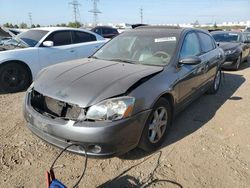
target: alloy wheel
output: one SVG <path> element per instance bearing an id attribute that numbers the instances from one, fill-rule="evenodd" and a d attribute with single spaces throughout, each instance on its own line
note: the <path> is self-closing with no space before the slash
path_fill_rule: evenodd
<path id="1" fill-rule="evenodd" d="M 149 125 L 148 136 L 150 142 L 153 143 L 157 143 L 162 137 L 163 136 L 167 126 L 168 120 L 168 115 L 167 110 L 163 107 L 158 107 L 155 111 L 153 115 Z"/>

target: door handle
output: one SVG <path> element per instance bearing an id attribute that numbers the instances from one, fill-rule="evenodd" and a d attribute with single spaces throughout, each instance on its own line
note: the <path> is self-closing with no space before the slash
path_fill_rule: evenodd
<path id="1" fill-rule="evenodd" d="M 71 53 L 75 52 L 75 50 L 70 50 Z"/>

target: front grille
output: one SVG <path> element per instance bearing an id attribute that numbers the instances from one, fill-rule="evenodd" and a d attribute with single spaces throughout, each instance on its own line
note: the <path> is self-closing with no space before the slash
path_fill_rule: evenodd
<path id="1" fill-rule="evenodd" d="M 34 90 L 33 90 L 30 95 L 31 101 L 31 106 L 38 112 L 44 115 L 54 118 L 60 117 L 61 118 L 69 120 L 78 120 L 79 116 L 84 114 L 84 109 L 83 109 L 76 105 L 71 104 L 61 101 L 54 99 L 50 97 L 45 96 L 38 92 Z"/>

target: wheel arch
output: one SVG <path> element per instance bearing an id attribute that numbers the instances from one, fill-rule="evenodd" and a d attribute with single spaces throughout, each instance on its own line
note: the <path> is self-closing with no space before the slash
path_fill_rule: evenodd
<path id="1" fill-rule="evenodd" d="M 171 92 L 167 92 L 162 94 L 154 101 L 154 104 L 153 102 L 152 107 L 156 104 L 158 100 L 162 98 L 167 100 L 169 102 L 172 114 L 171 117 L 171 124 L 175 113 L 175 100 L 173 94 Z"/>

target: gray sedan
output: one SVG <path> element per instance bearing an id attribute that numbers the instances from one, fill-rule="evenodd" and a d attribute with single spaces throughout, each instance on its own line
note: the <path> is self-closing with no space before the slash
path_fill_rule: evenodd
<path id="1" fill-rule="evenodd" d="M 186 106 L 203 93 L 215 94 L 219 89 L 221 78 L 220 67 L 225 58 L 223 50 L 218 47 L 210 34 L 202 30 L 191 29 L 143 26 L 121 34 L 113 39 L 105 45 L 92 56 L 86 59 L 75 60 L 51 66 L 42 70 L 26 93 L 24 108 L 24 115 L 29 129 L 39 137 L 56 146 L 63 148 L 73 143 L 80 144 L 68 150 L 80 154 L 84 154 L 84 148 L 90 156 L 114 156 L 122 154 L 138 146 L 148 152 L 157 149 L 163 142 L 174 117 Z"/>

